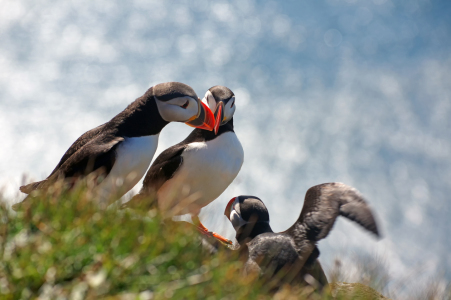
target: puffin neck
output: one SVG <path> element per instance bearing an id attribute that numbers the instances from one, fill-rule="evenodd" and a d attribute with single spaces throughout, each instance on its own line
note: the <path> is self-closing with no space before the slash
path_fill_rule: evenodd
<path id="1" fill-rule="evenodd" d="M 202 130 L 201 131 L 201 132 L 204 137 L 206 141 L 212 140 L 223 133 L 230 132 L 234 132 L 233 120 L 233 116 L 226 124 L 220 126 L 216 135 L 214 131 Z"/>
<path id="2" fill-rule="evenodd" d="M 254 223 L 249 223 L 246 225 L 238 229 L 236 234 L 236 238 L 240 245 L 249 241 L 253 239 L 257 236 L 264 233 L 272 233 L 273 231 L 271 227 L 270 226 L 269 222 L 258 222 Z"/>
<path id="3" fill-rule="evenodd" d="M 123 111 L 113 118 L 110 122 L 117 126 L 117 136 L 136 137 L 154 135 L 159 134 L 162 129 L 169 123 L 162 118 L 158 110 L 154 97 L 147 93 L 137 99 L 132 103 Z"/>

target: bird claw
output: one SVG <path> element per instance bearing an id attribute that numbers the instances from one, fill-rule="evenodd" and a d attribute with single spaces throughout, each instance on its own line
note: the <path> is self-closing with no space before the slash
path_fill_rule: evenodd
<path id="1" fill-rule="evenodd" d="M 214 232 L 209 231 L 199 220 L 198 217 L 192 217 L 193 222 L 196 226 L 196 228 L 200 233 L 205 235 L 216 239 L 222 243 L 226 245 L 233 245 L 233 242 L 218 234 Z"/>
<path id="2" fill-rule="evenodd" d="M 232 241 L 225 238 L 218 234 L 217 233 L 202 229 L 203 228 L 197 228 L 199 232 L 211 238 L 214 238 L 222 243 L 226 245 L 232 245 L 233 243 Z"/>
<path id="3" fill-rule="evenodd" d="M 229 240 L 222 236 L 214 232 L 208 232 L 211 233 L 213 237 L 220 241 L 222 243 L 226 245 L 231 245 L 234 243 L 230 240 Z"/>

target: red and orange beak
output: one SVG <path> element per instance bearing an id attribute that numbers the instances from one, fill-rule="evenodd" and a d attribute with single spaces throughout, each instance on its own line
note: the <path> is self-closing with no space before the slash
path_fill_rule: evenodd
<path id="1" fill-rule="evenodd" d="M 215 134 L 217 134 L 220 126 L 221 126 L 223 121 L 224 115 L 224 103 L 221 101 L 220 101 L 216 110 L 214 114 L 215 120 L 215 129 L 214 127 Z"/>
<path id="2" fill-rule="evenodd" d="M 199 112 L 197 116 L 195 116 L 186 122 L 184 123 L 192 127 L 198 128 L 211 131 L 215 128 L 215 117 L 213 113 L 208 106 L 199 99 L 198 104 L 199 102 Z"/>
<path id="3" fill-rule="evenodd" d="M 237 197 L 235 197 L 231 199 L 228 203 L 225 209 L 224 214 L 229 220 L 230 222 L 230 213 L 231 215 L 232 206 L 236 198 Z"/>

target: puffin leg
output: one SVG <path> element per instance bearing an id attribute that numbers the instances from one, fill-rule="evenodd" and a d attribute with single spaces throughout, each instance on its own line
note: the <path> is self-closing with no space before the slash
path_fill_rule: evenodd
<path id="1" fill-rule="evenodd" d="M 230 240 L 229 240 L 222 236 L 214 232 L 210 232 L 200 221 L 199 217 L 196 215 L 197 216 L 192 215 L 191 218 L 193 223 L 196 227 L 199 232 L 205 235 L 210 236 L 215 238 L 221 242 L 228 245 L 232 245 L 234 243 Z"/>

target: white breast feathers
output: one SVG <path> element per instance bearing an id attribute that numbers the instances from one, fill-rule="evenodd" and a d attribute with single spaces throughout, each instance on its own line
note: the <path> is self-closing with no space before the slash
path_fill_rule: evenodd
<path id="1" fill-rule="evenodd" d="M 244 158 L 244 154 L 242 146 L 234 132 L 225 132 L 211 141 L 191 143 L 182 154 L 183 160 L 182 166 L 176 171 L 175 175 L 162 186 L 158 192 L 158 201 L 160 209 L 172 215 L 179 215 L 189 213 L 194 215 L 198 214 L 201 208 L 207 205 L 221 195 L 234 179 L 240 171 Z"/>
<path id="2" fill-rule="evenodd" d="M 116 160 L 111 171 L 102 183 L 97 188 L 100 197 L 104 200 L 110 198 L 113 194 L 118 198 L 120 197 L 133 188 L 144 175 L 150 164 L 157 148 L 159 135 L 153 135 L 151 136 L 147 136 L 131 138 L 127 138 L 117 147 L 116 154 Z"/>

